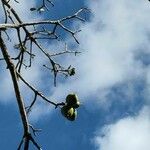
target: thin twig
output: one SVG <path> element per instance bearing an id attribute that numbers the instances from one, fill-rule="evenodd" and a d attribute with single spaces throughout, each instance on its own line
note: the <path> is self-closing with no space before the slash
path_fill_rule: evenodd
<path id="1" fill-rule="evenodd" d="M 47 98 L 40 92 L 35 88 L 28 83 L 18 72 L 17 74 L 18 76 L 29 88 L 36 93 L 38 93 L 36 94 L 42 98 L 42 99 L 51 104 L 55 106 L 58 104 L 56 103 L 52 101 L 51 101 Z"/>
<path id="2" fill-rule="evenodd" d="M 23 143 L 24 137 L 24 135 L 21 140 L 17 149 L 17 150 L 21 150 L 21 147 Z"/>
<path id="3" fill-rule="evenodd" d="M 36 132 L 41 132 L 43 130 L 39 129 L 36 129 L 32 126 L 34 125 L 29 124 L 31 125 L 29 125 L 32 130 L 32 131 L 34 135 L 35 136 L 36 136 Z"/>

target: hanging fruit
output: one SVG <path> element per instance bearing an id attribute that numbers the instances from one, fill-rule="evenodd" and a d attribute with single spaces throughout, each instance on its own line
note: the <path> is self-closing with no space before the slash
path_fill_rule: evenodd
<path id="1" fill-rule="evenodd" d="M 77 115 L 77 110 L 74 109 L 74 111 L 72 115 L 66 118 L 69 119 L 67 120 L 74 121 L 76 119 Z"/>
<path id="2" fill-rule="evenodd" d="M 78 98 L 76 94 L 72 93 L 70 94 L 68 94 L 66 98 L 66 103 L 63 104 L 65 105 L 61 107 L 61 112 L 64 117 L 71 121 L 74 121 L 75 120 L 77 116 L 77 112 L 76 107 L 77 109 L 80 105 L 79 99 Z"/>
<path id="3" fill-rule="evenodd" d="M 77 111 L 73 108 L 68 106 L 69 105 L 66 105 L 62 107 L 61 110 L 62 115 L 68 119 L 68 120 L 73 121 L 75 120 L 77 115 Z"/>
<path id="4" fill-rule="evenodd" d="M 66 98 L 66 102 L 68 106 L 75 108 L 77 108 L 81 105 L 80 104 L 79 100 L 76 94 L 72 93 L 73 94 L 68 94 Z"/>

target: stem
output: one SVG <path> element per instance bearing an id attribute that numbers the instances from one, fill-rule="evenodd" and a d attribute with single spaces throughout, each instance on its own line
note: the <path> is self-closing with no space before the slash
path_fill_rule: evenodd
<path id="1" fill-rule="evenodd" d="M 16 97 L 17 102 L 19 109 L 19 110 L 21 117 L 22 122 L 24 130 L 24 132 L 25 138 L 29 133 L 29 125 L 26 112 L 25 110 L 25 106 L 22 98 L 21 95 L 17 79 L 17 76 L 14 64 L 13 63 L 11 60 L 10 56 L 9 56 L 7 48 L 1 36 L 1 32 L 0 35 L 0 46 L 2 53 L 7 65 L 7 69 L 8 68 L 11 75 L 12 80 L 13 84 Z"/>

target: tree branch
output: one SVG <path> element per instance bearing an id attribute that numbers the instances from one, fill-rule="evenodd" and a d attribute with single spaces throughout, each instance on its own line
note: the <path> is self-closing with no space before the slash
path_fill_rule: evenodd
<path id="1" fill-rule="evenodd" d="M 18 76 L 14 65 L 8 53 L 8 51 L 1 34 L 2 34 L 0 31 L 0 47 L 5 61 L 7 65 L 7 69 L 8 68 L 11 75 L 11 76 L 13 83 L 15 93 L 19 110 L 21 117 L 22 122 L 24 130 L 24 135 L 19 145 L 18 150 L 20 149 L 23 143 L 24 143 L 24 150 L 28 150 L 29 149 L 29 145 L 30 141 L 36 146 L 36 148 L 40 150 L 41 149 L 39 145 L 36 143 L 31 134 L 29 128 L 30 128 L 30 124 L 28 122 L 27 114 L 26 112 L 24 103 L 22 98 L 21 95 L 18 83 L 18 79 L 17 75 Z"/>
<path id="2" fill-rule="evenodd" d="M 18 82 L 17 80 L 17 76 L 14 64 L 13 63 L 11 60 L 7 50 L 7 48 L 1 36 L 1 32 L 0 34 L 0 46 L 2 53 L 7 65 L 8 70 L 9 69 L 13 83 L 14 89 L 16 96 L 17 102 L 19 109 L 19 110 L 21 117 L 24 130 L 24 135 L 28 135 L 29 133 L 29 125 L 26 112 L 25 110 L 25 106 L 22 98 L 21 95 L 19 88 Z"/>

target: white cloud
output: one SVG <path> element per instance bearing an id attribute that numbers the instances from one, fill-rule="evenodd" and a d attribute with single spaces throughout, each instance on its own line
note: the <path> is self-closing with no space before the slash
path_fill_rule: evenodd
<path id="1" fill-rule="evenodd" d="M 102 131 L 97 133 L 97 135 L 94 140 L 97 148 L 97 150 L 149 150 L 150 148 L 150 141 L 149 143 L 150 135 L 150 112 L 148 108 L 144 108 L 140 113 L 140 114 L 134 117 L 129 117 L 122 119 L 115 123 L 104 127 L 103 132 Z"/>
<path id="2" fill-rule="evenodd" d="M 146 77 L 143 75 L 148 74 L 149 68 L 143 67 L 142 62 L 136 59 L 135 56 L 139 51 L 149 53 L 150 48 L 149 45 L 148 33 L 150 28 L 149 25 L 150 11 L 149 6 L 150 4 L 146 1 L 138 0 L 134 1 L 118 0 L 114 2 L 113 0 L 97 0 L 93 1 L 87 1 L 87 5 L 92 9 L 93 17 L 89 22 L 85 24 L 81 24 L 82 32 L 78 36 L 80 43 L 79 49 L 83 49 L 83 53 L 75 58 L 69 57 L 63 58 L 62 63 L 65 59 L 65 64 L 73 64 L 76 68 L 76 76 L 70 78 L 65 81 L 58 83 L 56 88 L 50 88 L 52 89 L 49 97 L 59 100 L 64 99 L 66 95 L 70 92 L 77 92 L 81 100 L 85 102 L 88 96 L 97 95 L 98 99 L 105 99 L 105 95 L 108 93 L 110 88 L 121 83 L 132 82 L 133 79 L 137 79 L 140 77 Z M 43 73 L 38 66 L 34 65 L 34 67 L 28 71 L 24 71 L 24 75 L 27 80 L 35 85 L 41 87 L 43 79 L 41 73 Z M 32 3 L 28 3 L 27 4 L 25 0 L 20 2 L 21 7 L 15 7 L 23 19 L 27 21 L 33 19 L 30 14 L 28 16 L 28 11 L 21 11 L 24 10 L 29 10 L 29 5 Z M 38 60 L 41 60 L 41 65 L 43 60 L 40 54 L 40 59 L 34 61 L 39 64 Z M 28 93 L 26 89 L 23 88 L 25 95 Z M 57 48 L 56 45 L 50 46 L 50 48 Z M 9 85 L 7 81 L 4 85 Z M 67 40 L 70 42 L 70 39 Z M 34 1 L 32 4 L 34 5 Z M 5 98 L 7 98 L 8 94 Z"/>
<path id="3" fill-rule="evenodd" d="M 11 5 L 19 15 L 22 21 L 30 21 L 34 18 L 36 17 L 36 18 L 39 17 L 39 15 L 38 17 L 36 13 L 36 16 L 32 15 L 35 14 L 31 12 L 30 9 L 31 7 L 35 7 L 36 1 L 32 1 L 28 2 L 26 0 L 22 0 L 18 3 L 17 3 L 14 1 L 10 1 L 11 3 L 10 2 Z"/>
<path id="4" fill-rule="evenodd" d="M 12 82 L 9 81 L 11 81 L 10 78 L 11 80 L 10 75 L 8 71 L 9 70 L 4 70 L 2 69 L 3 72 L 0 72 L 0 77 L 1 81 L 0 88 L 0 102 L 4 102 L 2 103 L 7 104 L 8 102 L 12 97 L 13 96 L 15 96 L 13 89 Z"/>
<path id="5" fill-rule="evenodd" d="M 90 96 L 100 91 L 107 93 L 107 90 L 116 85 L 122 83 L 131 82 L 134 80 L 144 76 L 147 72 L 146 66 L 144 67 L 141 61 L 135 57 L 139 51 L 149 53 L 149 44 L 148 33 L 150 28 L 149 25 L 150 11 L 148 2 L 139 0 L 137 1 L 133 1 L 119 0 L 115 1 L 109 0 L 97 0 L 93 1 L 87 2 L 92 11 L 94 17 L 89 22 L 84 25 L 81 25 L 82 32 L 78 36 L 80 43 L 80 48 L 84 50 L 82 54 L 74 60 L 73 64 L 77 69 L 77 73 L 75 78 L 69 79 L 66 83 L 58 84 L 58 87 L 54 91 L 52 97 L 56 97 L 59 95 L 63 97 L 67 93 L 71 91 L 78 92 L 81 98 Z M 72 65 L 72 58 L 70 62 Z"/>

